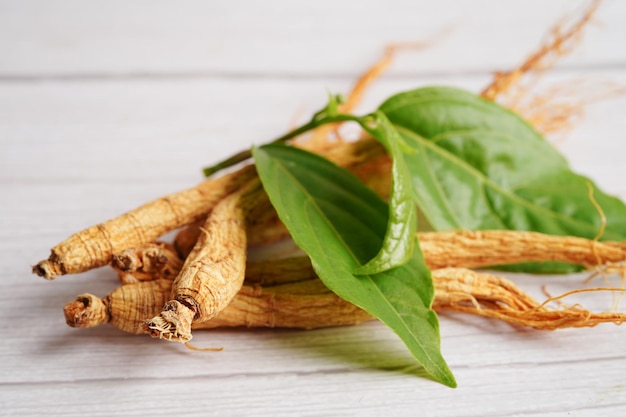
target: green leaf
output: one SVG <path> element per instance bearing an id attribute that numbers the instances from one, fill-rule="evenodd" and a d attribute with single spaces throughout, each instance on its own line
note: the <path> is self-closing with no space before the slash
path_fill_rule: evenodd
<path id="1" fill-rule="evenodd" d="M 316 271 L 325 285 L 341 297 L 358 306 L 387 324 L 403 341 L 414 356 L 432 377 L 448 386 L 457 385 L 441 354 L 438 319 L 431 307 L 434 295 L 432 279 L 417 245 L 409 261 L 401 266 L 381 273 L 355 276 L 352 272 L 374 257 L 381 247 L 386 231 L 389 210 L 386 204 L 349 172 L 316 155 L 294 148 L 278 145 L 268 145 L 252 150 L 259 175 L 272 203 L 297 244 L 308 254 Z"/>
<path id="2" fill-rule="evenodd" d="M 385 236 L 381 247 L 378 253 L 364 265 L 357 268 L 354 273 L 358 275 L 374 274 L 388 270 L 403 264 L 411 258 L 415 240 L 414 236 L 417 228 L 417 210 L 414 202 L 410 171 L 402 155 L 402 139 L 394 127 L 382 112 L 378 112 L 366 118 L 361 120 L 361 126 L 386 147 L 387 153 L 392 157 L 392 186 L 389 201 L 389 216 Z"/>
<path id="3" fill-rule="evenodd" d="M 478 230 L 495 229 L 528 230 L 558 235 L 572 235 L 594 239 L 601 227 L 601 217 L 589 196 L 589 184 L 593 189 L 593 196 L 606 215 L 607 223 L 603 239 L 622 240 L 626 238 L 626 206 L 618 199 L 602 192 L 587 178 L 572 172 L 565 159 L 526 122 L 515 114 L 494 103 L 458 89 L 441 87 L 430 87 L 399 94 L 388 99 L 380 108 L 394 125 L 406 144 L 413 149 L 413 153 L 402 153 L 411 172 L 416 201 L 435 230 L 462 229 Z"/>

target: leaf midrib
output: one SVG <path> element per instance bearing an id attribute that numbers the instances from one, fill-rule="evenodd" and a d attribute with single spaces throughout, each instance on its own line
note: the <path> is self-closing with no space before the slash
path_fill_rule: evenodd
<path id="1" fill-rule="evenodd" d="M 306 192 L 306 189 L 298 179 L 278 160 L 277 166 L 281 171 L 289 177 L 306 197 L 306 201 L 316 210 L 323 220 L 335 233 L 351 257 L 358 264 L 362 264 L 330 221 L 309 193 Z M 416 335 L 406 323 L 403 317 L 390 302 L 369 274 L 354 278 L 359 279 L 367 278 L 387 305 L 400 321 L 407 332 L 411 335 L 413 339 L 420 347 L 422 351 L 434 366 L 440 371 L 441 375 L 445 375 L 446 371 L 437 365 L 437 362 L 429 354 L 427 350 Z M 318 247 L 322 247 L 320 242 L 315 234 Z M 427 311 L 432 310 L 425 304 Z"/>
<path id="2" fill-rule="evenodd" d="M 587 223 L 580 221 L 580 220 L 558 215 L 558 213 L 544 207 L 535 205 L 515 194 L 508 191 L 492 181 L 476 169 L 463 160 L 450 153 L 445 151 L 440 147 L 432 143 L 427 139 L 407 128 L 399 124 L 394 124 L 397 128 L 417 140 L 429 149 L 461 167 L 465 167 L 468 171 L 482 183 L 495 191 L 507 196 L 512 200 L 528 208 L 533 211 L 541 213 L 545 213 L 551 217 L 556 219 L 560 219 L 565 222 L 576 225 L 593 233 L 592 227 Z M 437 184 L 439 181 L 435 175 Z"/>
<path id="3" fill-rule="evenodd" d="M 471 129 L 466 129 L 450 130 L 436 134 L 432 137 L 428 138 L 428 141 L 436 144 L 442 140 L 449 139 L 456 135 L 462 136 L 463 135 L 477 135 L 481 134 L 492 137 L 499 137 L 511 139 L 515 139 L 515 136 L 507 132 L 496 131 L 480 128 L 473 128 Z M 567 162 L 549 143 L 545 142 L 545 149 L 551 151 L 549 162 L 553 164 L 554 162 L 554 158 L 558 158 L 561 165 L 560 168 L 569 168 Z M 539 152 L 535 154 L 542 158 L 548 153 L 544 152 Z M 403 126 L 399 124 L 395 126 Z M 425 136 L 419 135 L 423 138 Z"/>

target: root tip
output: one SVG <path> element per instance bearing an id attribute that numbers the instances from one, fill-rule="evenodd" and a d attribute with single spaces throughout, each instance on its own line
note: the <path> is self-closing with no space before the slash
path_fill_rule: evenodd
<path id="1" fill-rule="evenodd" d="M 81 328 L 94 327 L 109 321 L 109 316 L 107 308 L 101 299 L 91 294 L 83 294 L 78 296 L 75 300 L 66 304 L 63 309 L 66 322 L 70 327 Z"/>
<path id="2" fill-rule="evenodd" d="M 126 250 L 114 255 L 111 260 L 112 267 L 121 271 L 128 272 L 133 272 L 137 270 L 141 266 L 139 261 L 133 250 Z"/>
<path id="3" fill-rule="evenodd" d="M 37 264 L 32 267 L 32 271 L 33 273 L 46 279 L 47 280 L 54 280 L 57 274 L 56 270 L 53 264 L 48 260 L 43 260 Z"/>
<path id="4" fill-rule="evenodd" d="M 142 327 L 143 331 L 154 338 L 163 339 L 170 341 L 185 343 L 189 342 L 192 338 L 191 329 L 191 324 L 195 313 L 193 311 L 177 301 L 169 301 L 164 306 L 160 315 L 146 321 Z"/>
<path id="5" fill-rule="evenodd" d="M 157 316 L 145 322 L 142 327 L 143 332 L 148 334 L 153 338 L 162 339 L 173 342 L 188 343 L 192 338 L 191 332 L 181 332 L 176 325 L 166 320 L 161 316 Z"/>

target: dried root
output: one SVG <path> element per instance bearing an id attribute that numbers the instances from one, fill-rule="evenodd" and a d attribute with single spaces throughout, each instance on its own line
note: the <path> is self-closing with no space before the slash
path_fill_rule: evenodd
<path id="1" fill-rule="evenodd" d="M 219 202 L 208 217 L 202 228 L 203 232 L 173 283 L 171 297 L 164 305 L 160 315 L 148 320 L 145 328 L 153 337 L 187 343 L 191 338 L 191 322 L 208 320 L 214 317 L 227 306 L 243 285 L 247 247 L 246 228 L 247 216 L 257 204 L 270 204 L 264 193 L 259 180 L 255 179 L 247 185 Z"/>
<path id="2" fill-rule="evenodd" d="M 587 239 L 568 236 L 556 236 L 532 232 L 506 231 L 463 231 L 461 232 L 432 232 L 418 233 L 420 244 L 427 264 L 432 270 L 447 267 L 482 268 L 490 266 L 530 262 L 557 261 L 571 263 L 589 267 L 599 265 L 622 267 L 626 254 L 618 244 L 599 242 Z"/>
<path id="3" fill-rule="evenodd" d="M 459 268 L 447 268 L 433 271 L 433 278 L 436 285 L 436 295 L 433 309 L 440 311 L 449 310 L 493 318 L 507 322 L 511 324 L 543 330 L 552 330 L 571 327 L 592 327 L 602 323 L 608 323 L 621 324 L 626 318 L 626 313 L 612 312 L 594 313 L 577 306 L 570 307 L 563 305 L 556 310 L 546 308 L 546 303 L 540 304 L 518 288 L 510 281 L 500 277 Z M 601 290 L 615 290 L 611 288 Z"/>
<path id="4" fill-rule="evenodd" d="M 318 279 L 309 279 L 291 283 L 265 287 L 248 285 L 243 286 L 228 306 L 212 319 L 195 321 L 192 325 L 192 329 L 204 329 L 224 327 L 272 327 L 308 329 L 356 324 L 373 318 L 362 310 L 338 297 L 324 286 Z M 171 284 L 167 279 L 126 285 L 118 288 L 101 300 L 90 294 L 83 294 L 65 306 L 64 310 L 68 326 L 79 328 L 92 327 L 108 323 L 119 329 L 129 333 L 140 334 L 146 332 L 145 318 L 160 313 L 162 302 L 168 297 Z M 167 335 L 174 333 L 174 324 L 163 319 L 154 320 L 153 326 Z"/>
<path id="5" fill-rule="evenodd" d="M 108 304 L 106 300 L 102 300 L 91 294 L 86 293 L 76 297 L 75 301 L 68 303 L 64 306 L 64 314 L 66 319 L 66 323 L 71 327 L 79 328 L 94 327 L 103 323 L 107 323 L 111 321 Z M 128 316 L 126 312 L 116 312 L 117 316 L 123 316 L 125 322 L 129 321 Z M 130 331 L 122 326 L 121 330 Z"/>
<path id="6" fill-rule="evenodd" d="M 139 334 L 143 332 L 142 327 L 146 319 L 158 313 L 163 305 L 168 299 L 172 284 L 171 280 L 159 279 L 161 280 L 138 282 L 121 286 L 102 299 L 90 294 L 79 295 L 76 300 L 66 304 L 64 311 L 67 324 L 72 327 L 79 328 L 93 327 L 108 323 L 117 328 L 128 333 Z"/>
<path id="7" fill-rule="evenodd" d="M 160 198 L 104 223 L 89 228 L 75 234 L 53 248 L 49 258 L 40 262 L 33 267 L 33 272 L 49 280 L 54 279 L 57 275 L 83 272 L 109 263 L 115 253 L 151 242 L 170 231 L 201 219 L 222 199 L 248 181 L 255 175 L 254 167 L 246 167 L 238 171 L 216 179 L 207 180 L 195 187 Z"/>
<path id="8" fill-rule="evenodd" d="M 274 285 L 265 282 L 261 285 L 254 284 L 248 279 L 228 305 L 213 318 L 197 320 L 190 325 L 194 329 L 205 329 L 227 327 L 277 327 L 309 329 L 357 324 L 372 319 L 370 315 L 332 293 L 319 279 L 305 276 L 299 279 L 292 277 L 293 281 Z M 626 314 L 617 312 L 595 313 L 576 307 L 561 306 L 557 309 L 550 309 L 520 290 L 509 280 L 489 274 L 479 273 L 463 268 L 445 268 L 433 271 L 435 294 L 433 308 L 437 311 L 455 311 L 498 319 L 514 325 L 550 330 L 569 327 L 588 327 L 607 322 L 621 324 L 626 318 Z M 90 294 L 80 295 L 75 301 L 68 303 L 64 309 L 67 323 L 73 327 L 90 327 L 108 323 L 124 331 L 137 334 L 146 331 L 145 318 L 158 314 L 162 304 L 168 296 L 172 282 L 164 279 L 154 281 L 140 282 L 119 287 L 102 300 Z M 161 318 L 152 325 L 167 335 L 174 333 L 176 324 Z"/>
<path id="9" fill-rule="evenodd" d="M 201 229 L 200 229 L 206 220 L 206 217 L 200 221 L 191 224 L 181 229 L 175 236 L 173 243 L 173 245 L 178 255 L 182 259 L 186 259 L 193 249 L 201 233 Z"/>

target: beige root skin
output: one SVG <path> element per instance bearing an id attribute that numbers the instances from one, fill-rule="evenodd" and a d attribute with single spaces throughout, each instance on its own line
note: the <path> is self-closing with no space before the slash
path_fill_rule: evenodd
<path id="1" fill-rule="evenodd" d="M 255 175 L 254 167 L 245 167 L 239 171 L 214 179 L 206 180 L 195 187 L 160 198 L 122 215 L 77 233 L 53 248 L 49 258 L 40 262 L 32 268 L 34 273 L 50 280 L 58 275 L 79 273 L 105 265 L 111 261 L 113 254 L 153 241 L 165 233 L 200 219 L 223 198 L 246 182 Z"/>
<path id="2" fill-rule="evenodd" d="M 125 250 L 116 263 L 117 254 L 111 266 L 117 271 L 121 281 L 126 285 L 139 282 L 163 279 L 173 281 L 180 272 L 184 262 L 170 244 L 159 242 L 145 245 L 135 250 Z M 281 258 L 270 261 L 246 261 L 245 280 L 248 284 L 275 285 L 298 281 L 317 277 L 313 269 L 309 258 L 305 256 Z"/>
<path id="3" fill-rule="evenodd" d="M 203 231 L 172 286 L 171 299 L 164 305 L 161 313 L 146 322 L 146 328 L 152 337 L 185 343 L 192 339 L 191 324 L 195 321 L 202 321 L 211 319 L 227 306 L 243 285 L 245 270 L 247 250 L 246 221 L 248 215 L 253 208 L 259 205 L 270 205 L 257 178 L 247 185 L 224 199 L 214 207 L 202 229 Z"/>
<path id="4" fill-rule="evenodd" d="M 94 327 L 103 324 L 108 323 L 121 330 L 129 333 L 138 334 L 143 333 L 143 324 L 147 318 L 157 314 L 169 296 L 172 280 L 158 279 L 160 280 L 133 283 L 119 287 L 101 300 L 92 294 L 83 294 L 77 297 L 75 301 L 66 304 L 64 311 L 67 324 L 71 327 L 80 328 Z"/>
<path id="5" fill-rule="evenodd" d="M 515 325 L 534 328 L 540 330 L 553 330 L 572 327 L 593 327 L 601 323 L 613 323 L 619 325 L 626 319 L 626 313 L 612 312 L 594 313 L 577 306 L 568 307 L 563 305 L 558 309 L 550 309 L 536 301 L 531 297 L 519 289 L 509 280 L 489 274 L 480 273 L 462 268 L 446 268 L 433 271 L 433 278 L 436 289 L 436 295 L 433 308 L 438 311 L 454 311 L 497 319 Z"/>
<path id="6" fill-rule="evenodd" d="M 508 231 L 463 231 L 461 232 L 432 232 L 418 233 L 421 248 L 428 266 L 432 269 L 448 267 L 478 268 L 496 265 L 511 264 L 523 262 L 533 262 L 554 261 L 567 262 L 586 266 L 607 265 L 623 263 L 625 259 L 625 253 L 618 245 L 611 243 L 602 243 L 587 239 L 565 236 L 555 236 L 532 232 Z"/>
<path id="7" fill-rule="evenodd" d="M 552 330 L 569 327 L 591 327 L 605 322 L 619 324 L 626 319 L 626 313 L 593 313 L 578 307 L 561 307 L 555 310 L 547 308 L 519 289 L 509 280 L 489 274 L 479 273 L 461 268 L 445 268 L 433 271 L 435 290 L 434 309 L 439 312 L 454 311 L 502 320 L 511 324 L 543 330 Z M 226 308 L 211 319 L 194 321 L 192 329 L 205 329 L 227 327 L 275 327 L 309 329 L 357 324 L 372 319 L 370 315 L 335 295 L 318 279 L 305 279 L 300 281 L 270 286 L 245 284 Z M 170 291 L 171 281 L 162 279 L 155 281 L 141 282 L 120 287 L 102 300 L 86 293 L 65 306 L 66 322 L 73 327 L 90 327 L 108 323 L 126 332 L 138 334 L 147 331 L 144 318 L 158 314 Z"/>
<path id="8" fill-rule="evenodd" d="M 249 224 L 248 241 L 248 245 L 252 247 L 274 243 L 289 236 L 289 233 L 278 217 L 278 216 L 272 208 L 271 214 L 266 214 L 263 219 L 257 219 L 252 223 Z M 201 228 L 204 222 L 199 222 L 187 226 L 177 233 L 174 240 L 174 246 L 179 256 L 184 259 L 190 254 L 198 239 L 202 233 Z"/>
<path id="9" fill-rule="evenodd" d="M 357 324 L 373 318 L 367 313 L 333 294 L 317 278 L 292 283 L 266 287 L 255 285 L 244 285 L 228 306 L 212 319 L 204 321 L 197 321 L 192 324 L 192 329 L 206 329 L 222 327 L 272 327 L 309 329 Z M 147 327 L 145 319 L 162 313 L 161 307 L 169 296 L 171 281 L 161 279 L 156 281 L 140 282 L 119 287 L 102 300 L 90 294 L 81 295 L 74 301 L 68 303 L 64 309 L 66 320 L 69 326 L 79 328 L 93 327 L 107 323 L 123 331 L 135 334 L 149 333 L 153 331 Z M 158 321 L 166 328 L 171 327 L 170 322 Z M 87 296 L 92 301 L 87 303 L 82 302 Z"/>
<path id="10" fill-rule="evenodd" d="M 64 314 L 66 319 L 66 323 L 71 327 L 79 328 L 94 327 L 104 323 L 108 323 L 110 319 L 109 309 L 105 302 L 92 294 L 80 294 L 73 302 L 67 303 L 64 307 Z M 115 312 L 117 314 L 126 316 L 127 314 Z"/>
<path id="11" fill-rule="evenodd" d="M 206 220 L 206 218 L 201 221 L 193 223 L 181 229 L 176 235 L 173 242 L 173 245 L 180 259 L 186 259 L 193 249 L 201 233 L 200 227 L 201 228 Z"/>
<path id="12" fill-rule="evenodd" d="M 245 280 L 247 284 L 254 285 L 270 286 L 291 283 L 309 279 L 318 278 L 308 257 L 304 256 L 296 256 L 298 257 L 283 258 L 277 259 L 270 262 L 248 262 L 246 268 L 246 276 Z"/>
<path id="13" fill-rule="evenodd" d="M 311 279 L 270 287 L 251 286 L 245 285 L 231 304 L 213 319 L 196 323 L 194 329 L 206 329 L 230 327 L 256 327 L 313 329 L 320 328 L 353 325 L 374 319 L 369 314 L 332 293 L 319 279 Z"/>

